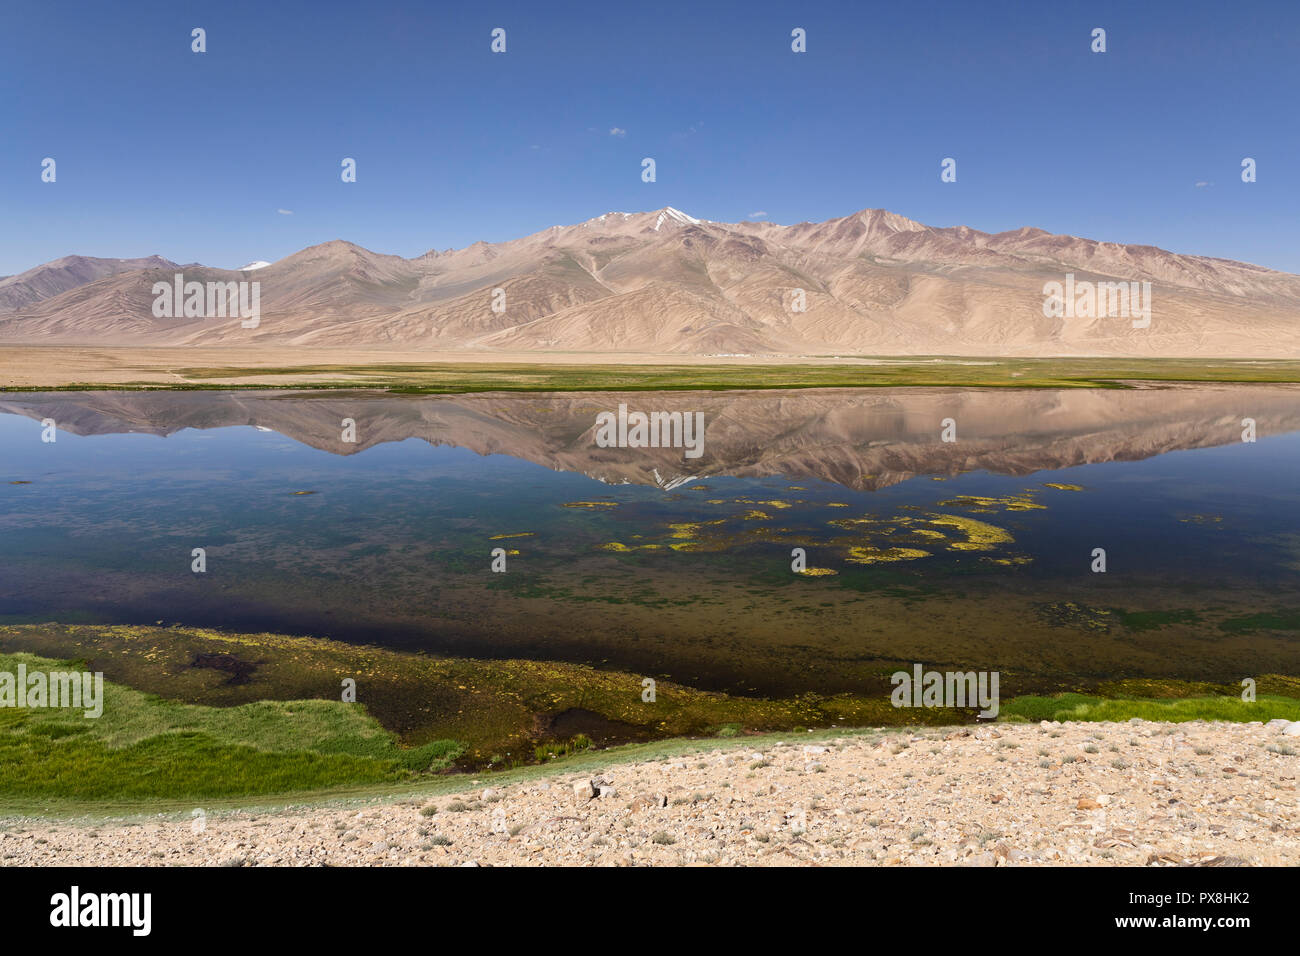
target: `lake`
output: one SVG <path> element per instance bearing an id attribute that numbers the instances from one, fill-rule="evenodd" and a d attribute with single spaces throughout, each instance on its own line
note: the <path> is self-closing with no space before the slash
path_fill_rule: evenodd
<path id="1" fill-rule="evenodd" d="M 0 622 L 174 624 L 320 637 L 458 656 L 580 662 L 742 695 L 873 693 L 899 664 L 1001 671 L 1003 694 L 1061 690 L 1131 677 L 1231 682 L 1263 673 L 1300 675 L 1300 387 L 1226 385 L 1054 390 L 899 388 L 685 392 L 493 393 L 434 397 L 359 391 L 115 391 L 0 394 Z M 698 458 L 679 448 L 603 447 L 595 441 L 596 417 L 619 408 L 703 416 Z M 1253 419 L 1257 441 L 1242 441 L 1243 419 Z M 55 442 L 42 441 L 45 419 L 55 421 Z M 194 549 L 203 549 L 207 569 L 194 573 Z M 795 548 L 806 555 L 802 573 L 792 569 Z"/>

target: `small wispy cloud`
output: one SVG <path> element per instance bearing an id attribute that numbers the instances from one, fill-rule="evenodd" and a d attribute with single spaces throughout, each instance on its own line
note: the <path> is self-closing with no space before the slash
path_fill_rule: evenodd
<path id="1" fill-rule="evenodd" d="M 765 219 L 769 215 L 764 211 L 759 211 L 751 212 L 749 215 L 749 219 L 754 220 Z"/>
<path id="2" fill-rule="evenodd" d="M 289 216 L 294 214 L 293 211 L 281 208 L 276 210 L 277 214 Z"/>
<path id="3" fill-rule="evenodd" d="M 609 135 L 617 137 L 625 137 L 627 132 L 624 128 L 614 127 L 609 130 Z"/>
<path id="4" fill-rule="evenodd" d="M 1197 181 L 1194 186 L 1199 189 L 1204 188 L 1211 187 L 1214 185 L 1212 182 L 1202 181 Z"/>

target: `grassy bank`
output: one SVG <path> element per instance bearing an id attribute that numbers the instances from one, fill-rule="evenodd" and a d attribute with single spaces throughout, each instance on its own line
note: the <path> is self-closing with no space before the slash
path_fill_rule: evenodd
<path id="1" fill-rule="evenodd" d="M 418 748 L 400 748 L 397 739 L 361 708 L 324 700 L 262 701 L 225 709 L 170 701 L 112 682 L 104 682 L 102 715 L 88 718 L 84 708 L 14 707 L 0 709 L 0 796 L 11 799 L 133 800 L 192 797 L 240 797 L 396 781 L 449 766 L 462 749 L 453 741 L 437 741 Z M 0 672 L 16 673 L 22 663 L 27 673 L 68 670 L 69 663 L 27 654 L 0 654 Z"/>
<path id="2" fill-rule="evenodd" d="M 877 387 L 1123 388 L 1139 383 L 1300 383 L 1300 362 L 1277 360 L 1127 359 L 995 359 L 944 357 L 903 357 L 806 364 L 669 364 L 655 365 L 444 362 L 426 363 L 249 365 L 178 365 L 187 355 L 182 350 L 168 363 L 166 382 L 138 378 L 141 369 L 124 365 L 114 382 L 56 380 L 6 387 L 12 391 L 135 389 L 319 388 L 323 389 L 378 388 L 409 394 L 453 394 L 488 391 L 644 391 Z"/>
<path id="3" fill-rule="evenodd" d="M 80 710 L 0 708 L 0 808 L 136 807 L 197 800 L 245 803 L 272 798 L 387 794 L 464 786 L 465 777 L 438 782 L 454 766 L 513 779 L 556 767 L 575 769 L 722 744 L 744 744 L 763 732 L 840 734 L 857 727 L 944 725 L 972 722 L 974 711 L 892 708 L 886 695 L 772 700 L 730 697 L 660 682 L 655 703 L 643 702 L 639 677 L 545 662 L 447 659 L 275 635 L 233 635 L 195 629 L 43 625 L 0 628 L 0 671 L 67 669 L 71 660 L 106 673 L 103 717 L 87 720 Z M 1300 678 L 1261 676 L 1257 702 L 1241 702 L 1238 688 L 1176 681 L 1122 681 L 1099 685 L 1090 691 L 1004 698 L 1000 721 L 1265 720 L 1280 717 L 1300 721 Z M 598 750 L 577 727 L 549 721 L 576 711 L 588 725 L 633 743 Z M 336 689 L 348 675 L 357 681 L 357 704 L 342 702 Z M 50 657 L 16 650 L 19 645 L 49 647 Z"/>

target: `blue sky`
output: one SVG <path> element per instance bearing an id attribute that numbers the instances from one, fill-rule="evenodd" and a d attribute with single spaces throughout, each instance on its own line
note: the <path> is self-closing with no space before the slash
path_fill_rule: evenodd
<path id="1" fill-rule="evenodd" d="M 69 3 L 8 0 L 0 30 L 0 275 L 68 254 L 123 257 L 153 254 L 231 268 L 338 237 L 401 256 L 513 237 L 616 210 L 637 211 L 672 205 L 703 218 L 733 222 L 759 212 L 780 223 L 823 219 L 880 206 L 926 223 L 996 231 L 1031 225 L 1058 232 L 1238 259 L 1300 273 L 1300 129 L 1296 109 L 1300 64 L 1300 5 L 1290 0 L 1259 2 L 820 2 L 277 3 Z M 358 182 L 340 182 L 341 158 L 357 159 Z M 940 160 L 957 158 L 957 183 L 940 182 Z M 507 29 L 507 53 L 489 52 L 492 28 Z M 808 53 L 790 52 L 792 28 L 807 29 Z M 190 30 L 207 30 L 208 53 L 190 52 Z M 1107 29 L 1107 53 L 1089 51 L 1092 28 Z M 57 160 L 57 183 L 40 182 L 42 158 Z M 1240 162 L 1257 159 L 1258 182 L 1241 183 Z M 657 183 L 641 182 L 641 159 L 656 158 Z"/>

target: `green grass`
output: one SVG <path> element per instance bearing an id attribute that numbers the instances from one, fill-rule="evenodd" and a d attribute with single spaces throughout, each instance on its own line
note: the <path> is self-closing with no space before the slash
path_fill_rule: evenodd
<path id="1" fill-rule="evenodd" d="M 971 722 L 971 711 L 892 708 L 884 684 L 879 694 L 766 699 L 707 693 L 660 680 L 655 705 L 642 703 L 639 676 L 550 661 L 452 659 L 280 635 L 227 634 L 199 629 L 46 624 L 0 627 L 0 670 L 67 669 L 57 659 L 91 659 L 106 675 L 103 717 L 86 720 L 80 711 L 0 708 L 0 808 L 37 811 L 180 806 L 342 799 L 464 790 L 466 775 L 438 773 L 455 765 L 503 782 L 720 747 L 756 747 L 773 738 L 808 740 L 859 733 L 850 728 L 940 726 Z M 1244 704 L 1234 686 L 1151 678 L 1117 681 L 1052 696 L 1022 696 L 1002 700 L 1000 720 L 1124 721 L 1133 716 L 1155 721 L 1300 719 L 1300 678 L 1260 674 L 1257 703 Z M 580 733 L 556 742 L 537 735 L 537 717 L 580 707 L 656 739 L 602 750 Z M 224 674 L 189 664 L 198 652 L 220 652 L 259 663 L 249 683 L 227 684 Z M 340 675 L 357 675 L 360 706 L 337 701 Z"/>
<path id="2" fill-rule="evenodd" d="M 1183 722 L 1195 720 L 1240 722 L 1265 721 L 1276 718 L 1300 721 L 1300 699 L 1281 696 L 1260 695 L 1255 702 L 1243 702 L 1239 696 L 1214 696 L 1162 699 L 1138 698 L 1104 698 L 1072 693 L 1050 696 L 1022 696 L 1003 703 L 1000 714 L 1001 718 L 1018 718 L 1031 721 L 1098 721 L 1121 722 L 1134 718 L 1157 722 Z"/>
<path id="3" fill-rule="evenodd" d="M 51 708 L 0 708 L 0 799 L 146 800 L 152 798 L 250 797 L 410 779 L 413 773 L 445 770 L 462 750 L 453 740 L 434 741 L 421 747 L 405 748 L 359 705 L 320 700 L 260 701 L 226 709 L 168 701 L 106 680 L 102 716 L 88 719 L 82 710 Z M 32 670 L 81 670 L 80 665 L 27 654 L 0 654 L 0 671 L 15 672 L 20 662 Z"/>
<path id="4" fill-rule="evenodd" d="M 1126 388 L 1134 381 L 1189 382 L 1300 383 L 1300 362 L 1279 360 L 1241 360 L 1082 358 L 1015 359 L 912 356 L 874 358 L 867 364 L 850 360 L 826 365 L 785 364 L 652 365 L 580 364 L 456 363 L 347 365 L 315 364 L 277 367 L 207 366 L 173 369 L 184 381 L 177 383 L 130 382 L 111 385 L 81 383 L 51 387 L 23 386 L 9 391 L 148 389 L 183 390 L 254 388 L 384 389 L 406 394 L 453 394 L 488 391 L 654 391 L 919 386 L 1042 388 Z M 250 377 L 286 379 L 283 385 L 232 385 L 229 380 Z"/>

